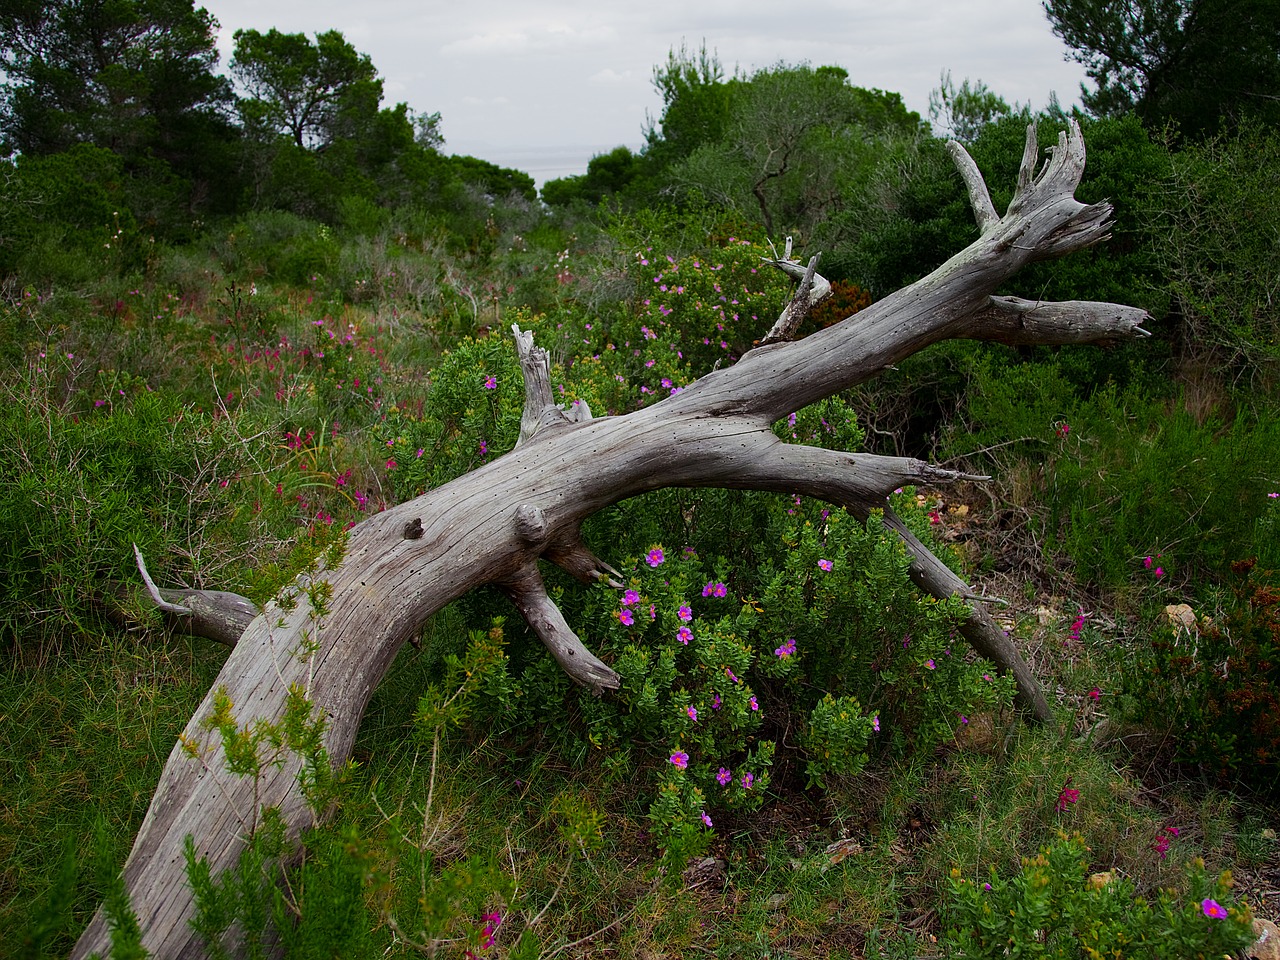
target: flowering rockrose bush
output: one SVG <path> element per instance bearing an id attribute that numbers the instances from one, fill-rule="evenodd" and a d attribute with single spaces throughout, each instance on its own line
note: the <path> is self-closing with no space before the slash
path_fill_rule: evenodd
<path id="1" fill-rule="evenodd" d="M 550 345 L 566 371 L 566 396 L 587 398 L 594 412 L 622 413 L 663 399 L 718 366 L 731 364 L 768 331 L 791 294 L 791 282 L 779 271 L 761 262 L 768 249 L 744 240 L 730 239 L 724 247 L 701 255 L 679 258 L 645 249 L 634 254 L 628 270 L 637 293 L 634 302 L 620 305 L 612 314 L 585 316 L 575 313 L 556 317 L 538 342 Z"/>
<path id="2" fill-rule="evenodd" d="M 771 731 L 789 728 L 802 731 L 795 742 L 810 785 L 825 788 L 857 774 L 873 755 L 929 749 L 953 737 L 972 712 L 1004 709 L 1012 702 L 1012 683 L 969 654 L 953 631 L 965 607 L 920 596 L 906 576 L 908 561 L 902 546 L 873 519 L 868 525 L 816 503 L 781 501 L 776 504 L 782 560 L 755 580 L 734 572 L 723 559 L 706 559 L 694 549 L 655 544 L 622 568 L 627 578 L 624 590 L 595 589 L 580 617 L 595 628 L 583 634 L 622 677 L 616 698 L 580 697 L 580 707 L 594 746 L 608 750 L 639 746 L 649 756 L 648 779 L 656 793 L 650 812 L 656 838 L 669 852 L 696 853 L 720 817 L 758 808 L 765 800 L 776 750 Z"/>

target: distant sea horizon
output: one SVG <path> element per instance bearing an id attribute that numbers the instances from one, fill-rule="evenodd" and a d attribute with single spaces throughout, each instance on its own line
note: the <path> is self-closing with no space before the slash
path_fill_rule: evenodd
<path id="1" fill-rule="evenodd" d="M 574 175 L 585 174 L 589 162 L 593 157 L 610 152 L 620 145 L 628 146 L 635 153 L 642 148 L 642 143 L 550 146 L 498 144 L 482 142 L 455 142 L 447 140 L 444 147 L 446 153 L 472 156 L 506 168 L 519 170 L 532 176 L 539 190 L 549 180 Z"/>

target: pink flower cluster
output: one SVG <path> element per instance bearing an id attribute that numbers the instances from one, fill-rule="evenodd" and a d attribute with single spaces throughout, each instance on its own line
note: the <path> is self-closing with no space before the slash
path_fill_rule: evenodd
<path id="1" fill-rule="evenodd" d="M 1068 807 L 1078 802 L 1080 795 L 1080 790 L 1069 787 L 1072 779 L 1069 775 L 1061 790 L 1055 805 L 1055 811 L 1060 813 L 1065 811 Z"/>
<path id="2" fill-rule="evenodd" d="M 1172 839 L 1178 837 L 1180 832 L 1178 827 L 1163 827 L 1156 840 L 1152 845 L 1152 849 L 1156 851 L 1161 859 L 1165 859 L 1171 843 Z"/>

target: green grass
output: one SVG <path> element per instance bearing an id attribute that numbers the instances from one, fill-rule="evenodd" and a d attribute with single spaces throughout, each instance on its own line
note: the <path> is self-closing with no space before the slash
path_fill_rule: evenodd
<path id="1" fill-rule="evenodd" d="M 95 832 L 102 831 L 106 838 L 104 853 L 114 865 L 122 862 L 145 813 L 170 748 L 214 678 L 225 652 L 206 641 L 168 638 L 160 633 L 83 639 L 75 648 L 36 670 L 6 669 L 0 676 L 0 764 L 7 772 L 0 793 L 0 928 L 15 933 L 0 939 L 0 954 L 28 957 L 21 936 L 49 910 L 70 923 L 47 943 L 48 956 L 63 955 L 103 895 L 95 877 Z M 72 889 L 56 889 L 56 904 L 46 901 L 69 860 L 77 874 Z"/>

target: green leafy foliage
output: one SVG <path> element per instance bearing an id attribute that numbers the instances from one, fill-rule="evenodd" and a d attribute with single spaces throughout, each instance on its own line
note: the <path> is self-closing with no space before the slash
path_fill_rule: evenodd
<path id="1" fill-rule="evenodd" d="M 1208 877 L 1202 860 L 1189 864 L 1182 892 L 1161 891 L 1154 902 L 1135 896 L 1133 885 L 1125 878 L 1108 873 L 1087 877 L 1087 849 L 1079 837 L 1064 837 L 1025 861 L 1019 875 L 1005 880 L 993 870 L 989 881 L 979 884 L 953 870 L 948 889 L 948 946 L 973 958 L 1121 958 L 1206 957 L 1228 955 L 1253 941 L 1250 910 L 1232 903 L 1230 873 Z"/>
<path id="2" fill-rule="evenodd" d="M 1156 630 L 1149 649 L 1133 659 L 1124 678 L 1127 712 L 1137 720 L 1171 732 L 1177 760 L 1195 765 L 1223 783 L 1239 782 L 1272 796 L 1280 784 L 1280 702 L 1276 692 L 1280 681 L 1280 594 L 1275 586 L 1273 572 L 1255 568 L 1252 561 L 1237 563 L 1234 595 L 1221 622 L 1206 621 Z"/>
<path id="3" fill-rule="evenodd" d="M 229 81 L 216 74 L 215 19 L 189 0 L 125 0 L 107 5 L 76 0 L 35 3 L 10 0 L 0 6 L 0 61 L 6 76 L 3 101 L 4 152 L 32 158 L 59 154 L 81 144 L 92 144 L 116 153 L 126 168 L 134 215 L 154 229 L 181 230 L 192 209 L 225 209 L 236 180 L 230 146 L 236 133 L 224 117 L 231 98 Z"/>
<path id="4" fill-rule="evenodd" d="M 1026 456 L 1038 465 L 1034 492 L 1046 535 L 1074 561 L 1077 577 L 1123 592 L 1131 585 L 1185 583 L 1190 570 L 1223 576 L 1232 562 L 1265 547 L 1262 540 L 1254 547 L 1255 525 L 1262 519 L 1277 470 L 1275 423 L 1269 419 L 1254 420 L 1242 413 L 1230 425 L 1213 418 L 1202 420 L 1191 412 L 1191 396 L 1173 404 L 1145 399 L 1136 388 L 1122 392 L 1111 388 L 1082 399 L 1057 362 L 1001 365 L 992 358 L 974 364 L 967 407 L 975 430 L 956 443 L 959 452 L 1005 442 L 997 457 L 1011 470 L 1014 456 Z M 1159 579 L 1141 560 L 1161 556 Z"/>
<path id="5" fill-rule="evenodd" d="M 1273 383 L 1280 358 L 1280 319 L 1273 290 L 1280 268 L 1280 253 L 1274 240 L 1278 226 L 1276 212 L 1280 203 L 1280 127 L 1249 123 L 1229 137 L 1214 138 L 1171 155 L 1167 171 L 1148 187 L 1149 204 L 1138 211 L 1151 235 L 1152 259 L 1169 283 L 1180 326 L 1174 331 L 1187 358 L 1263 389 Z"/>
<path id="6" fill-rule="evenodd" d="M 1280 49 L 1280 15 L 1267 0 L 1232 2 L 1225 0 L 1147 0 L 1122 5 L 1094 0 L 1048 0 L 1043 4 L 1057 34 L 1074 51 L 1072 57 L 1082 64 L 1098 89 L 1081 88 L 1086 108 L 1098 115 L 1117 115 L 1133 110 L 1154 130 L 1172 122 L 1192 137 L 1215 133 L 1220 122 L 1238 123 L 1249 115 L 1264 114 L 1274 123 L 1277 115 L 1269 94 L 1280 80 L 1277 53 Z"/>
<path id="7" fill-rule="evenodd" d="M 99 626 L 105 606 L 117 605 L 113 589 L 135 579 L 134 543 L 149 557 L 164 557 L 164 546 L 185 537 L 175 520 L 197 505 L 209 520 L 236 523 L 235 508 L 222 482 L 244 467 L 244 451 L 230 440 L 225 425 L 125 378 L 106 381 L 114 398 L 86 408 L 64 398 L 84 371 L 72 355 L 34 357 L 0 410 L 0 461 L 8 481 L 0 498 L 0 528 L 4 545 L 3 612 L 0 628 L 7 649 L 19 659 L 40 658 L 68 638 Z"/>

